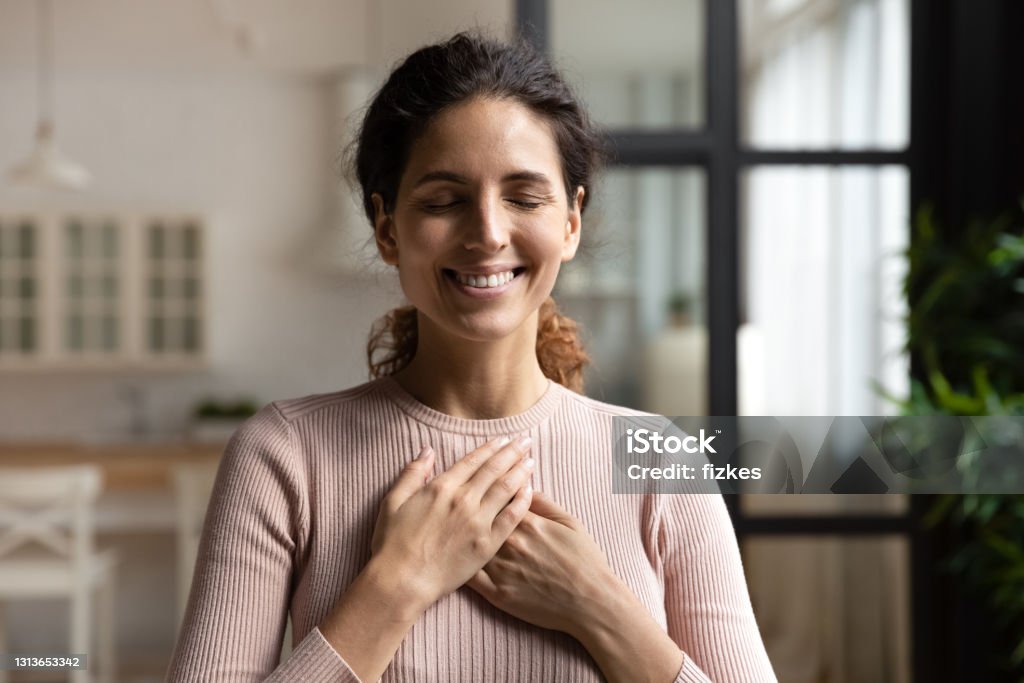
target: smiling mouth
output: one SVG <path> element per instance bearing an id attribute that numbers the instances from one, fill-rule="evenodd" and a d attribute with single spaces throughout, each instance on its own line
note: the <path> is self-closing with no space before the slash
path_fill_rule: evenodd
<path id="1" fill-rule="evenodd" d="M 519 267 L 508 271 L 487 275 L 480 275 L 462 274 L 450 269 L 443 269 L 444 274 L 447 278 L 464 286 L 476 289 L 488 289 L 500 287 L 510 282 L 527 270 L 523 267 Z"/>

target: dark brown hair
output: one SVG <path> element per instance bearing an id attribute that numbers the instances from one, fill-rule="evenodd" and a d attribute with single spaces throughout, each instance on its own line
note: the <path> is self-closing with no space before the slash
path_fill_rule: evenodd
<path id="1" fill-rule="evenodd" d="M 589 202 L 593 180 L 605 157 L 602 140 L 577 97 L 551 63 L 525 40 L 503 43 L 470 33 L 460 33 L 444 42 L 422 48 L 408 56 L 390 75 L 368 107 L 355 143 L 354 171 L 361 190 L 364 210 L 372 225 L 375 217 L 372 194 L 380 194 L 386 213 L 393 210 L 400 181 L 413 144 L 442 110 L 475 97 L 515 100 L 550 122 L 559 152 L 567 197 L 571 200 L 578 186 L 585 190 L 581 212 Z M 577 391 L 582 391 L 582 370 L 589 360 L 578 337 L 576 322 L 560 314 L 553 299 L 549 298 L 539 309 L 537 356 L 545 376 Z M 412 305 L 395 309 L 375 323 L 367 347 L 371 378 L 391 374 L 406 366 L 414 357 L 417 344 L 417 311 Z"/>

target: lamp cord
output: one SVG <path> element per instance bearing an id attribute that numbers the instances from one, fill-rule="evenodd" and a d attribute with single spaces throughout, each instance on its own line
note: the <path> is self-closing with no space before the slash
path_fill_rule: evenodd
<path id="1" fill-rule="evenodd" d="M 37 53 L 38 65 L 37 101 L 40 123 L 52 127 L 55 113 L 55 104 L 53 74 L 53 25 L 51 0 L 37 0 Z"/>

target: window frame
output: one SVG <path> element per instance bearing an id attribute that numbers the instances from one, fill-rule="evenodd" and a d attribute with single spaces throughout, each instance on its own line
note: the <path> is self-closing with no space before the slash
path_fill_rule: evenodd
<path id="1" fill-rule="evenodd" d="M 741 91 L 739 79 L 740 49 L 738 0 L 705 0 L 705 126 L 699 129 L 658 131 L 621 129 L 605 131 L 615 166 L 701 167 L 706 173 L 706 314 L 708 337 L 708 406 L 710 415 L 736 415 L 738 407 L 737 333 L 740 321 L 740 187 L 745 171 L 764 166 L 903 167 L 907 172 L 910 210 L 921 205 L 937 181 L 935 161 L 941 151 L 926 148 L 920 141 L 941 138 L 942 118 L 929 115 L 929 103 L 940 94 L 933 79 L 940 68 L 929 55 L 939 42 L 937 22 L 944 17 L 928 0 L 909 0 L 910 78 L 908 140 L 904 150 L 857 150 L 825 149 L 805 150 L 753 149 L 743 144 L 740 131 Z M 857 537 L 872 535 L 895 536 L 909 541 L 911 600 L 911 676 L 914 683 L 936 680 L 939 666 L 929 654 L 933 633 L 933 611 L 921 587 L 927 585 L 934 549 L 922 521 L 931 504 L 930 496 L 911 496 L 907 512 L 899 515 L 867 514 L 750 516 L 744 513 L 738 494 L 724 496 L 739 539 L 770 536 Z M 548 3 L 555 0 L 515 0 L 515 15 L 518 32 L 544 53 L 551 54 Z"/>

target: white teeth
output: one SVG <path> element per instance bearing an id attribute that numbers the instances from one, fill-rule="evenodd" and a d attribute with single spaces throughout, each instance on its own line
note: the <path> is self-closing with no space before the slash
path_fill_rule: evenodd
<path id="1" fill-rule="evenodd" d="M 476 288 L 491 288 L 501 286 L 511 281 L 514 277 L 513 271 L 507 271 L 502 273 L 492 274 L 488 276 L 480 275 L 464 275 L 456 272 L 456 279 L 462 284 Z"/>

